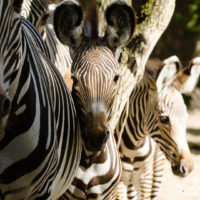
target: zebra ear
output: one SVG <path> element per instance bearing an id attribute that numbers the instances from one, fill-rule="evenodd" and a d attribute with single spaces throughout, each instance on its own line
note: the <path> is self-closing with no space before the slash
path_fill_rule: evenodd
<path id="1" fill-rule="evenodd" d="M 113 3 L 107 8 L 106 12 L 106 16 L 107 24 L 108 24 L 104 38 L 109 45 L 112 51 L 116 51 L 119 46 L 125 45 L 130 41 L 134 32 L 136 21 L 135 13 L 131 7 L 129 5 L 122 1 L 118 1 L 118 2 Z"/>
<path id="2" fill-rule="evenodd" d="M 54 28 L 56 35 L 61 42 L 62 43 L 69 46 L 73 49 L 75 49 L 79 47 L 81 43 L 83 37 L 81 23 L 82 25 L 83 15 L 82 10 L 80 6 L 74 1 L 64 1 L 56 7 L 54 14 Z"/>
<path id="3" fill-rule="evenodd" d="M 168 86 L 172 84 L 175 79 L 177 75 L 177 74 L 182 67 L 182 66 L 178 57 L 176 56 L 172 56 L 163 61 L 163 66 L 161 70 L 159 72 L 156 79 L 156 84 L 158 92 L 163 91 L 161 90 Z"/>
<path id="4" fill-rule="evenodd" d="M 186 81 L 183 84 L 180 90 L 181 93 L 187 94 L 191 93 L 194 89 L 199 79 L 200 71 L 200 57 L 197 57 L 193 59 L 192 60 L 189 65 L 190 66 L 187 66 L 181 75 L 183 77 L 187 76 L 186 77 Z"/>

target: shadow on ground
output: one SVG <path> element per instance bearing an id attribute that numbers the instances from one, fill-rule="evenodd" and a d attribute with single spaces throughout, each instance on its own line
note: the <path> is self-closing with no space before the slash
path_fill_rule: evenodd
<path id="1" fill-rule="evenodd" d="M 200 129 L 189 128 L 188 127 L 187 132 L 190 137 L 188 137 L 193 139 L 189 139 L 188 144 L 190 149 L 193 154 L 200 154 Z"/>
<path id="2" fill-rule="evenodd" d="M 194 129 L 191 128 L 187 129 L 187 131 L 188 133 L 196 136 L 200 136 L 200 129 Z"/>
<path id="3" fill-rule="evenodd" d="M 189 147 L 191 152 L 194 154 L 200 154 L 200 143 L 196 143 L 188 142 Z"/>

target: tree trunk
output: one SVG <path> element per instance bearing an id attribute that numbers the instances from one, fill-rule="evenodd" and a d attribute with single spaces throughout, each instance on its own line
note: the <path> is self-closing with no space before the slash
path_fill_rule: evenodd
<path id="1" fill-rule="evenodd" d="M 144 71 L 145 65 L 154 47 L 158 40 L 165 30 L 169 23 L 175 8 L 175 0 L 138 0 L 133 0 L 133 8 L 134 6 L 134 2 L 139 2 L 139 6 L 136 13 L 138 22 L 133 39 L 130 44 L 126 47 L 122 48 L 122 52 L 119 60 L 120 64 L 120 74 L 119 87 L 114 104 L 113 108 L 112 115 L 110 122 L 111 128 L 114 130 L 123 109 L 136 83 L 142 78 Z M 104 14 L 103 14 L 107 6 L 112 0 L 102 0 L 98 1 L 100 6 L 100 21 L 103 21 Z M 132 5 L 132 1 L 128 0 L 128 4 Z M 101 28 L 100 30 L 105 30 L 105 28 L 103 29 Z M 103 24 L 102 27 L 105 27 Z"/>

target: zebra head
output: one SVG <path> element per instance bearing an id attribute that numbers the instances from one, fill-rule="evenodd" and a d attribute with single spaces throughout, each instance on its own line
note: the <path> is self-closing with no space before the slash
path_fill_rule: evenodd
<path id="1" fill-rule="evenodd" d="M 111 114 L 112 106 L 116 92 L 119 75 L 119 66 L 116 55 L 120 47 L 128 42 L 131 38 L 134 31 L 135 21 L 135 16 L 133 10 L 127 4 L 120 1 L 112 4 L 107 8 L 106 12 L 107 28 L 104 37 L 100 37 L 98 33 L 98 15 L 96 6 L 91 2 L 91 7 L 87 9 L 86 13 L 83 13 L 83 9 L 74 1 L 65 1 L 56 8 L 54 16 L 54 26 L 57 36 L 61 42 L 71 47 L 74 52 L 72 67 L 72 71 L 73 87 L 72 91 L 80 117 L 81 122 L 82 134 L 86 149 L 93 151 L 98 151 L 104 148 L 106 142 L 110 134 L 110 130 L 108 122 Z"/>
<path id="2" fill-rule="evenodd" d="M 181 65 L 179 59 L 176 57 L 171 57 L 164 61 L 164 65 L 158 76 L 156 81 L 157 95 L 157 100 L 153 102 L 155 107 L 158 123 L 158 128 L 160 136 L 153 134 L 154 139 L 158 142 L 161 149 L 164 153 L 169 161 L 171 162 L 172 170 L 174 174 L 182 177 L 186 176 L 190 173 L 193 168 L 193 163 L 190 151 L 187 143 L 186 136 L 186 124 L 188 116 L 187 111 L 180 89 L 184 84 L 189 76 L 190 73 L 188 73 L 191 68 L 184 69 Z"/>

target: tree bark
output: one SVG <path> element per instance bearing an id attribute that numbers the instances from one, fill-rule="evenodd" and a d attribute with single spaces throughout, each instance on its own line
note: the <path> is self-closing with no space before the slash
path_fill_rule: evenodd
<path id="1" fill-rule="evenodd" d="M 136 12 L 138 22 L 136 28 L 133 39 L 128 45 L 128 46 L 123 48 L 119 59 L 120 65 L 120 75 L 119 86 L 117 94 L 115 100 L 113 108 L 112 115 L 110 122 L 111 128 L 114 130 L 123 109 L 136 83 L 142 78 L 144 71 L 146 63 L 154 47 L 158 40 L 165 30 L 169 23 L 175 8 L 175 0 L 140 0 L 139 10 Z M 98 2 L 100 6 L 100 21 L 106 21 L 102 20 L 104 16 L 104 12 L 107 6 L 112 0 L 102 0 Z M 129 5 L 132 5 L 132 1 L 128 0 Z M 139 0 L 133 0 L 133 2 L 139 1 Z M 104 23 L 101 27 L 105 27 Z M 101 29 L 99 30 L 105 30 L 105 28 Z"/>

